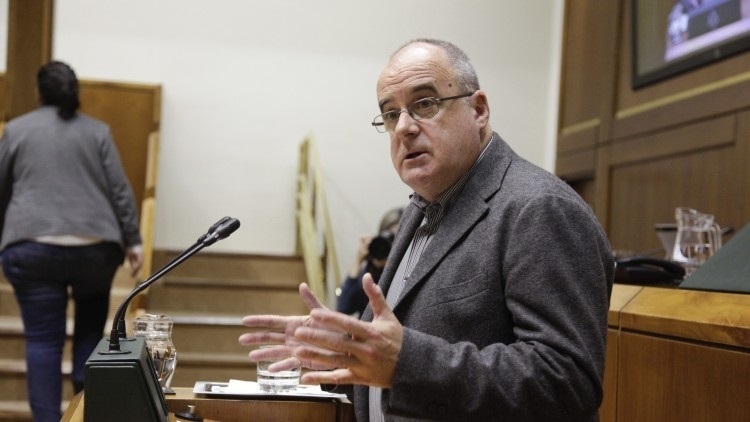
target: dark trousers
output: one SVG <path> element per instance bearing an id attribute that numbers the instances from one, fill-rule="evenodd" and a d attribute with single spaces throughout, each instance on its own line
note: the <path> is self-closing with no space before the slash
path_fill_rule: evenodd
<path id="1" fill-rule="evenodd" d="M 33 242 L 21 242 L 8 246 L 2 253 L 2 266 L 5 275 L 12 285 L 21 311 L 26 342 L 26 355 L 28 394 L 34 422 L 59 421 L 61 417 L 62 377 L 61 369 L 63 348 L 66 337 L 66 312 L 69 290 L 75 304 L 72 377 L 76 393 L 83 388 L 85 363 L 103 336 L 108 312 L 110 292 L 114 275 L 124 258 L 121 248 L 116 243 L 101 243 L 93 245 L 72 247 L 51 245 Z"/>

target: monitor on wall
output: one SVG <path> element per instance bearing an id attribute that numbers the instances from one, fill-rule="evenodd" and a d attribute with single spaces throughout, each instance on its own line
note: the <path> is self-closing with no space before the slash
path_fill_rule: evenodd
<path id="1" fill-rule="evenodd" d="M 658 82 L 673 76 L 722 59 L 741 52 L 750 49 L 750 0 L 631 0 L 632 44 L 632 83 L 634 89 Z"/>

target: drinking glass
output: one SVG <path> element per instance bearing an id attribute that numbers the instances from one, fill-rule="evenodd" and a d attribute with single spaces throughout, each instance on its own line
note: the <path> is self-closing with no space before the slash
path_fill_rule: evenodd
<path id="1" fill-rule="evenodd" d="M 146 347 L 152 358 L 156 371 L 157 378 L 165 394 L 174 394 L 174 392 L 170 387 L 171 381 L 175 370 L 177 359 L 177 353 L 171 337 L 173 326 L 173 321 L 170 316 L 164 315 L 144 314 L 135 318 L 133 325 L 134 335 L 145 337 Z"/>
<path id="2" fill-rule="evenodd" d="M 257 362 L 257 381 L 261 390 L 265 392 L 275 393 L 295 391 L 299 384 L 301 373 L 301 367 L 298 366 L 289 370 L 274 372 L 269 371 L 268 368 L 271 364 L 286 357 L 276 360 L 265 360 Z M 268 348 L 277 346 L 261 346 L 261 348 Z"/>

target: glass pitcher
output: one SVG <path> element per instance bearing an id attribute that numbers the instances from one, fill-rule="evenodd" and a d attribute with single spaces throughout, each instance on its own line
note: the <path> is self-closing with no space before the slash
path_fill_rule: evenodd
<path id="1" fill-rule="evenodd" d="M 671 259 L 685 267 L 686 272 L 685 277 L 689 276 L 721 247 L 721 230 L 719 225 L 714 222 L 714 215 L 706 214 L 687 207 L 678 207 L 675 211 L 675 217 L 677 221 L 677 232 L 673 251 Z"/>
<path id="2" fill-rule="evenodd" d="M 147 349 L 153 360 L 158 380 L 165 394 L 174 394 L 173 390 L 169 387 L 175 370 L 177 358 L 177 353 L 172 340 L 173 319 L 166 315 L 143 314 L 135 318 L 133 322 L 133 330 L 135 336 L 144 336 Z"/>

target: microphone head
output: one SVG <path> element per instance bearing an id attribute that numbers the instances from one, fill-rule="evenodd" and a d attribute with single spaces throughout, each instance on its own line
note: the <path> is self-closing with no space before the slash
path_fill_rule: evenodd
<path id="1" fill-rule="evenodd" d="M 226 223 L 232 219 L 232 217 L 226 216 L 225 216 L 211 226 L 209 228 L 205 234 L 201 235 L 197 241 L 197 243 L 204 243 L 205 239 L 207 238 L 216 231 L 219 226 Z"/>
<path id="2" fill-rule="evenodd" d="M 215 223 L 209 228 L 207 232 L 210 234 L 215 232 L 219 226 L 228 222 L 233 219 L 231 218 L 233 217 L 225 216 Z"/>
<path id="3" fill-rule="evenodd" d="M 201 240 L 203 245 L 208 246 L 212 244 L 221 239 L 224 239 L 230 235 L 240 227 L 240 221 L 236 218 L 226 217 L 221 220 L 217 222 L 215 230 L 208 235 L 208 236 Z"/>

